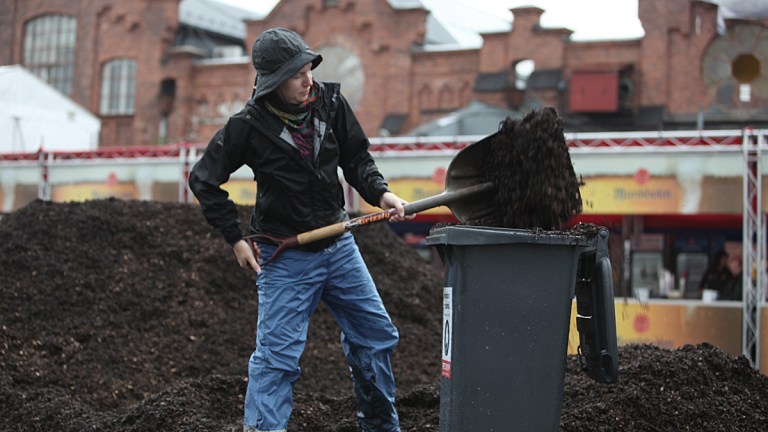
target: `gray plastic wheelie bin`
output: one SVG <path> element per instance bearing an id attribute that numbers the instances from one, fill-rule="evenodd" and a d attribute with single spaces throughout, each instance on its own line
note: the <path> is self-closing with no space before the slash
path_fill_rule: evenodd
<path id="1" fill-rule="evenodd" d="M 591 234 L 583 234 L 466 226 L 447 226 L 432 229 L 426 243 L 435 246 L 445 266 L 445 283 L 443 289 L 443 332 L 440 407 L 440 432 L 492 431 L 501 432 L 558 432 L 562 402 L 572 299 L 577 296 L 577 324 L 580 335 L 580 353 L 583 369 L 595 380 L 608 383 L 616 380 L 618 367 L 611 273 L 607 250 L 608 231 L 600 229 Z"/>

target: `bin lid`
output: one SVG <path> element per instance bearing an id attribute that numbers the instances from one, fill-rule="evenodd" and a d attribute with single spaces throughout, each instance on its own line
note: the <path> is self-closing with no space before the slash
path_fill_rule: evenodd
<path id="1" fill-rule="evenodd" d="M 564 231 L 552 231 L 475 226 L 463 225 L 447 226 L 432 229 L 426 239 L 427 245 L 477 245 L 523 243 L 551 244 L 562 245 L 587 246 L 591 244 L 589 240 L 583 233 L 576 233 Z"/>

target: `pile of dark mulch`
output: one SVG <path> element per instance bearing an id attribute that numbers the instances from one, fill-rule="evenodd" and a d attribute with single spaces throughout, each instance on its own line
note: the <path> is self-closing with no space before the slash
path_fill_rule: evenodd
<path id="1" fill-rule="evenodd" d="M 257 306 L 253 274 L 239 268 L 230 247 L 205 224 L 198 207 L 177 204 L 109 200 L 67 204 L 36 202 L 0 220 L 0 431 L 240 431 L 247 360 L 253 348 Z M 759 431 L 768 423 L 768 382 L 741 358 L 734 358 L 707 344 L 670 351 L 648 346 L 621 347 L 619 383 L 612 385 L 596 384 L 579 370 L 576 358 L 569 358 L 561 423 L 563 431 L 695 431 Z M 438 431 L 442 272 L 405 245 L 384 223 L 355 230 L 356 239 L 402 338 L 392 362 L 398 381 L 398 407 L 404 431 Z M 296 386 L 295 409 L 289 429 L 294 432 L 356 431 L 351 386 L 340 348 L 338 330 L 328 310 L 321 307 L 313 318 L 307 348 L 301 363 L 303 375 Z"/>
<path id="2" fill-rule="evenodd" d="M 561 431 L 615 431 L 764 431 L 768 423 L 768 378 L 751 368 L 746 357 L 734 357 L 707 343 L 687 345 L 672 351 L 649 345 L 627 345 L 619 348 L 619 381 L 612 385 L 598 384 L 580 372 L 577 358 L 569 358 L 561 420 Z"/>
<path id="3" fill-rule="evenodd" d="M 118 430 L 164 430 L 153 422 L 157 421 L 207 425 L 204 416 L 212 416 L 217 431 L 223 422 L 240 423 L 247 363 L 254 346 L 257 305 L 255 275 L 238 267 L 231 248 L 206 224 L 198 207 L 166 203 L 107 200 L 65 204 L 35 202 L 0 221 L 0 358 L 0 430 L 17 430 L 17 425 L 38 425 L 45 430 L 83 430 L 82 425 L 119 425 Z M 440 358 L 441 272 L 410 249 L 383 223 L 360 229 L 355 234 L 402 340 L 392 360 L 401 389 L 437 382 Z M 341 349 L 338 329 L 331 315 L 322 305 L 312 321 L 307 347 L 301 363 L 302 377 L 296 385 L 297 394 L 318 394 L 328 398 L 351 395 L 351 383 Z M 352 406 L 346 412 L 334 410 L 335 415 L 355 418 Z M 220 396 L 219 404 L 206 405 L 210 396 Z M 241 218 L 246 224 L 248 209 L 243 208 Z"/>

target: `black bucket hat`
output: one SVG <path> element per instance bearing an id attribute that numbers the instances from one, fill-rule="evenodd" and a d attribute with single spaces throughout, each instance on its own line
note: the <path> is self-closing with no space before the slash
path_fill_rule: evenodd
<path id="1" fill-rule="evenodd" d="M 307 64 L 312 62 L 312 69 L 316 68 L 322 60 L 322 56 L 315 52 L 311 51 L 300 35 L 293 31 L 285 28 L 274 28 L 265 31 L 259 35 L 252 48 L 252 62 L 257 74 L 254 92 L 252 98 L 257 99 L 273 91 Z"/>

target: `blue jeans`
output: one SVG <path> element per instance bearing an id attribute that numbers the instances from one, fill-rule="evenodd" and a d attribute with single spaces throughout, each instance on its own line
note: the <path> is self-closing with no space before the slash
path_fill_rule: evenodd
<path id="1" fill-rule="evenodd" d="M 399 432 L 399 421 L 395 406 L 395 383 L 389 358 L 400 337 L 387 313 L 351 234 L 347 233 L 320 252 L 288 250 L 274 261 L 263 268 L 257 279 L 258 291 L 258 314 L 256 348 L 250 358 L 248 369 L 249 378 L 245 401 L 244 424 L 262 430 L 286 430 L 292 409 L 292 389 L 300 374 L 299 359 L 305 347 L 309 322 L 320 300 L 324 301 L 340 327 L 343 350 L 350 368 L 357 403 L 359 423 L 363 431 Z M 259 244 L 264 260 L 273 254 L 276 247 Z"/>

